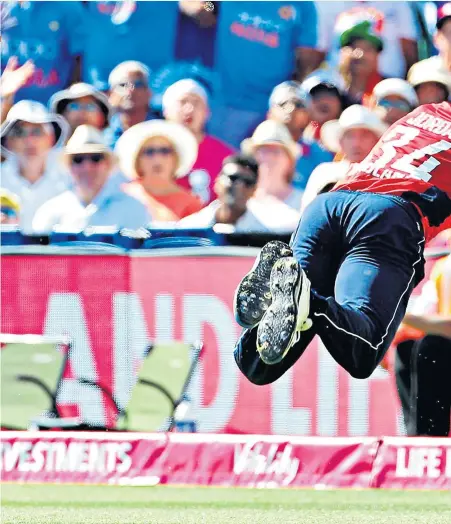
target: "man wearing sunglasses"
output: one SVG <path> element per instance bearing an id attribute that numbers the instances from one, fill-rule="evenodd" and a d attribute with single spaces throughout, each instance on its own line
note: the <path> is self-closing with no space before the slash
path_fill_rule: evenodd
<path id="1" fill-rule="evenodd" d="M 64 168 L 59 161 L 59 151 L 68 134 L 68 124 L 61 116 L 51 113 L 40 103 L 26 100 L 22 100 L 14 105 L 10 110 L 0 132 L 1 136 L 2 153 L 7 159 L 2 165 L 1 187 L 17 195 L 21 202 L 20 225 L 25 231 L 31 230 L 33 218 L 38 208 L 48 200 L 62 193 L 68 188 L 69 178 Z"/>
<path id="2" fill-rule="evenodd" d="M 45 203 L 37 212 L 33 221 L 33 230 L 39 232 L 50 232 L 56 225 L 61 229 L 83 229 L 89 226 L 114 226 L 119 229 L 123 228 L 136 229 L 146 226 L 150 221 L 150 217 L 144 205 L 122 191 L 111 175 L 115 169 L 116 160 L 113 153 L 104 142 L 102 134 L 92 126 L 82 125 L 76 129 L 64 150 L 64 160 L 69 170 L 72 181 L 71 189 Z"/>
<path id="3" fill-rule="evenodd" d="M 110 74 L 109 79 L 110 94 L 109 101 L 111 105 L 116 112 L 111 119 L 110 126 L 106 129 L 105 133 L 106 141 L 112 149 L 121 135 L 129 128 L 139 123 L 157 118 L 150 108 L 150 104 L 152 92 L 149 86 L 149 70 L 144 64 L 136 61 L 126 61 L 115 67 Z"/>
<path id="4" fill-rule="evenodd" d="M 405 116 L 418 106 L 418 98 L 414 88 L 406 81 L 398 78 L 390 78 L 381 81 L 374 87 L 371 100 L 369 106 L 382 118 L 383 122 L 390 126 Z"/>
<path id="5" fill-rule="evenodd" d="M 234 226 L 236 232 L 245 232 L 256 233 L 263 232 L 292 233 L 296 224 L 298 215 L 286 205 L 274 198 L 269 197 L 263 203 L 253 198 L 256 189 L 258 178 L 258 164 L 253 156 L 240 153 L 228 157 L 224 160 L 222 169 L 215 183 L 215 191 L 218 196 L 210 205 L 198 212 L 181 220 L 180 225 L 184 227 L 208 227 L 218 224 L 226 224 Z"/>

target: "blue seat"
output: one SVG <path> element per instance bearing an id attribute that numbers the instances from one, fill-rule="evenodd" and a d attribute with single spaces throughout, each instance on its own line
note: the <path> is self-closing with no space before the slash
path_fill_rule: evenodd
<path id="1" fill-rule="evenodd" d="M 0 242 L 2 246 L 36 245 L 48 245 L 48 235 L 36 235 L 26 234 L 22 232 L 19 226 L 13 225 L 2 225 L 0 229 Z"/>
<path id="2" fill-rule="evenodd" d="M 187 236 L 183 237 L 173 237 L 168 237 L 152 238 L 144 242 L 142 248 L 144 249 L 171 248 L 194 247 L 210 247 L 216 245 L 212 240 L 208 238 L 196 237 L 191 237 Z"/>

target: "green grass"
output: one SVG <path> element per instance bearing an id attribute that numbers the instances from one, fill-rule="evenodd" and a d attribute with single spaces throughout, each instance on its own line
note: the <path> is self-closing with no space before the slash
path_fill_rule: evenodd
<path id="1" fill-rule="evenodd" d="M 228 488 L 123 487 L 110 486 L 19 485 L 3 484 L 1 488 L 2 524 L 183 524 L 397 524 L 451 524 L 451 494 L 446 492 L 423 492 L 337 490 L 323 491 L 285 489 L 267 490 Z"/>

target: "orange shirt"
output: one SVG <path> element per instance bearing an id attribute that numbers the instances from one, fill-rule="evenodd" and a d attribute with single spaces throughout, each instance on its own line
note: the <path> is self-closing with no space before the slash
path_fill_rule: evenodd
<path id="1" fill-rule="evenodd" d="M 179 191 L 165 195 L 152 195 L 145 190 L 139 181 L 134 181 L 124 185 L 123 190 L 128 194 L 134 197 L 143 203 L 147 208 L 154 221 L 176 221 L 199 211 L 203 206 L 200 200 L 189 192 L 181 188 Z"/>

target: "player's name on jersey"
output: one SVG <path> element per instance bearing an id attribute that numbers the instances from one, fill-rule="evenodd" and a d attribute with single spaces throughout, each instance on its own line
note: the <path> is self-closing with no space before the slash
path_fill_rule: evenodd
<path id="1" fill-rule="evenodd" d="M 440 136 L 451 138 L 451 121 L 449 121 L 436 117 L 424 112 L 422 112 L 406 121 L 411 125 L 431 132 Z"/>
<path id="2" fill-rule="evenodd" d="M 378 178 L 395 178 L 399 179 L 412 177 L 412 173 L 404 173 L 397 170 L 392 169 L 388 168 L 382 168 L 374 163 L 370 162 L 361 163 L 354 165 L 349 173 L 351 175 L 355 173 L 363 173 L 371 175 Z"/>

